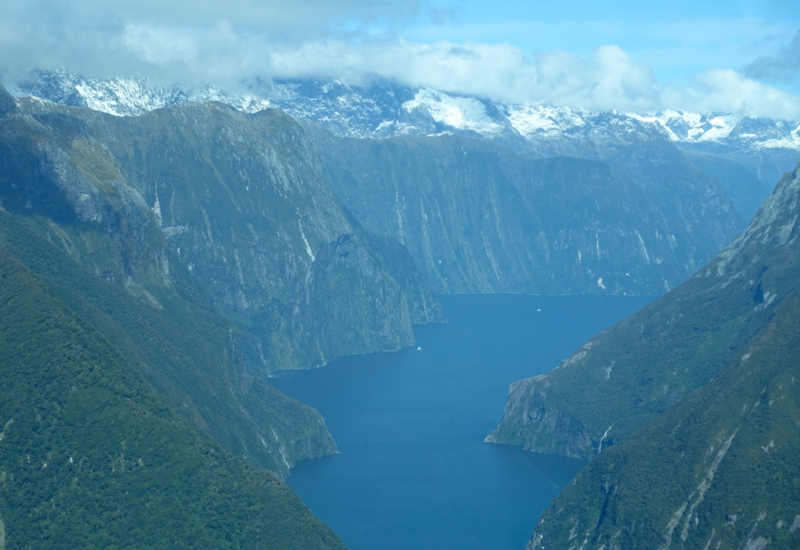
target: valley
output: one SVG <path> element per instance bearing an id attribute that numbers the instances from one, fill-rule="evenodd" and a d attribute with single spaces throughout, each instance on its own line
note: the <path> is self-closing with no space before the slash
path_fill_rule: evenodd
<path id="1" fill-rule="evenodd" d="M 798 171 L 791 172 L 800 151 L 796 123 L 668 111 L 647 116 L 562 107 L 515 105 L 380 82 L 367 86 L 287 79 L 255 84 L 246 92 L 154 86 L 143 80 L 91 80 L 63 71 L 41 71 L 0 93 L 0 233 L 3 389 L 0 405 L 0 546 L 103 547 L 127 540 L 164 542 L 170 524 L 183 547 L 306 548 L 365 548 L 385 536 L 382 548 L 504 547 L 553 548 L 792 548 L 800 536 L 797 495 L 796 316 Z M 343 506 L 363 511 L 362 518 L 337 515 L 319 494 L 329 480 L 359 488 Z M 406 524 L 375 518 L 371 498 L 379 485 L 390 495 L 405 494 L 387 514 L 405 517 Z M 460 503 L 446 528 L 433 518 L 448 505 L 425 491 L 459 467 L 442 496 Z M 492 518 L 471 519 L 470 494 L 498 489 Z M 376 399 L 346 418 L 354 388 Z M 357 465 L 374 451 L 372 470 Z M 403 474 L 387 482 L 382 467 Z M 331 372 L 357 372 L 337 381 Z M 429 497 L 434 508 L 414 504 Z"/>

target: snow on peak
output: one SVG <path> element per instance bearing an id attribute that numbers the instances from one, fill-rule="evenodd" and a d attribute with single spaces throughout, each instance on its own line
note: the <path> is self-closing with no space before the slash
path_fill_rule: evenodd
<path id="1" fill-rule="evenodd" d="M 434 135 L 453 132 L 475 133 L 489 139 L 523 141 L 545 154 L 578 154 L 585 144 L 603 148 L 630 144 L 639 139 L 668 139 L 688 146 L 705 147 L 725 144 L 747 149 L 787 148 L 800 151 L 800 138 L 797 123 L 751 118 L 738 119 L 729 113 L 702 114 L 671 110 L 648 114 L 607 112 L 548 105 L 521 105 L 503 104 L 480 98 L 446 93 L 427 88 L 413 89 L 381 81 L 367 86 L 349 85 L 341 81 L 291 80 L 254 81 L 250 93 L 233 93 L 211 86 L 194 88 L 160 87 L 145 79 L 112 78 L 101 80 L 89 79 L 64 71 L 34 71 L 30 80 L 19 84 L 15 91 L 70 105 L 79 105 L 119 116 L 138 115 L 159 108 L 188 101 L 219 101 L 245 112 L 255 112 L 270 107 L 279 107 L 295 118 L 314 120 L 336 135 L 360 138 L 385 138 L 402 135 Z"/>
<path id="2" fill-rule="evenodd" d="M 664 128 L 673 141 L 688 142 L 717 141 L 728 137 L 738 121 L 733 115 L 725 113 L 717 113 L 705 115 L 681 111 L 667 110 L 655 114 L 647 115 L 628 114 L 628 116 L 644 122 L 657 124 Z"/>
<path id="3" fill-rule="evenodd" d="M 585 114 L 582 110 L 563 107 L 556 107 L 549 105 L 510 105 L 505 108 L 511 126 L 525 138 L 530 138 L 536 135 L 545 136 L 557 136 L 572 128 L 582 127 L 586 125 Z"/>
<path id="4" fill-rule="evenodd" d="M 488 135 L 497 134 L 503 130 L 503 126 L 494 120 L 488 115 L 486 105 L 476 98 L 454 96 L 428 89 L 420 89 L 415 95 L 413 100 L 409 100 L 402 104 L 402 108 L 409 113 L 421 107 L 425 108 L 430 115 L 435 121 L 459 130 L 473 131 L 480 134 Z"/>

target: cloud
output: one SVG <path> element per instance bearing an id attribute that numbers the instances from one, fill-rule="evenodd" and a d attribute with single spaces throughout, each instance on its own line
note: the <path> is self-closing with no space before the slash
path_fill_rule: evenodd
<path id="1" fill-rule="evenodd" d="M 696 77 L 698 88 L 666 89 L 662 95 L 662 102 L 666 107 L 703 113 L 714 112 L 731 113 L 740 117 L 748 116 L 800 121 L 800 97 L 761 83 L 731 69 L 711 69 Z"/>
<path id="2" fill-rule="evenodd" d="M 644 113 L 668 108 L 701 112 L 722 111 L 738 114 L 800 120 L 800 98 L 756 81 L 751 73 L 741 74 L 731 70 L 709 70 L 698 76 L 692 88 L 663 87 L 649 68 L 615 45 L 602 45 L 585 57 L 557 50 L 524 55 L 521 49 L 508 43 L 439 40 L 430 42 L 403 39 L 398 29 L 415 19 L 445 17 L 427 0 L 306 0 L 289 4 L 275 1 L 231 0 L 223 3 L 199 0 L 190 3 L 161 0 L 30 0 L 11 3 L 0 22 L 0 64 L 8 80 L 28 68 L 66 68 L 86 76 L 147 76 L 162 83 L 215 84 L 233 89 L 254 78 L 332 78 L 359 85 L 377 77 L 413 87 L 427 87 L 451 93 L 473 95 L 509 103 L 545 103 L 594 109 Z M 788 68 L 793 50 L 787 47 L 780 60 Z"/>
<path id="3" fill-rule="evenodd" d="M 236 60 L 240 57 L 250 58 L 248 47 L 263 53 L 282 47 L 294 47 L 328 37 L 350 38 L 367 33 L 374 26 L 390 30 L 417 19 L 426 10 L 418 0 L 295 0 L 291 3 L 274 0 L 135 0 L 13 0 L 3 7 L 0 23 L 0 66 L 7 75 L 32 67 L 53 68 L 67 67 L 88 76 L 123 74 L 175 75 L 179 78 L 190 78 L 194 73 L 203 77 L 201 64 L 212 63 L 210 74 L 234 72 L 220 70 L 219 64 L 250 67 Z M 223 47 L 220 52 L 213 51 L 212 47 Z"/>
<path id="4" fill-rule="evenodd" d="M 395 39 L 379 42 L 375 41 L 356 46 L 344 42 L 330 41 L 310 43 L 299 49 L 272 54 L 270 70 L 277 77 L 315 77 L 338 78 L 359 84 L 371 76 L 393 80 L 412 87 L 428 87 L 447 92 L 479 96 L 510 103 L 548 103 L 590 108 L 637 111 L 650 110 L 658 107 L 658 85 L 649 67 L 635 62 L 617 46 L 601 46 L 588 60 L 560 51 L 537 53 L 534 58 L 525 57 L 519 48 L 506 44 L 489 44 L 470 42 L 458 44 L 442 41 L 430 44 Z"/>
<path id="5" fill-rule="evenodd" d="M 638 62 L 617 46 L 608 45 L 599 47 L 587 59 L 561 51 L 539 52 L 532 58 L 525 57 L 518 48 L 507 44 L 453 43 L 444 41 L 428 44 L 398 40 L 371 42 L 356 46 L 344 42 L 330 41 L 310 43 L 300 48 L 270 55 L 270 72 L 279 77 L 336 78 L 358 84 L 376 76 L 414 87 L 427 87 L 450 93 L 473 95 L 509 103 L 551 104 L 592 109 L 642 113 L 670 109 L 704 113 L 725 112 L 740 117 L 750 116 L 792 120 L 800 120 L 800 97 L 761 83 L 731 69 L 711 69 L 696 76 L 692 87 L 665 87 L 659 83 L 648 66 Z"/>
<path id="6" fill-rule="evenodd" d="M 746 76 L 758 80 L 764 80 L 787 84 L 800 83 L 800 31 L 798 31 L 792 41 L 773 56 L 762 56 L 757 58 L 745 67 L 743 72 Z"/>

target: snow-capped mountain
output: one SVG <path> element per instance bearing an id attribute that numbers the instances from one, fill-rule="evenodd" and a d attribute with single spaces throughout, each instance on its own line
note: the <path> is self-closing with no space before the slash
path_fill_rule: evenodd
<path id="1" fill-rule="evenodd" d="M 679 144 L 711 151 L 716 146 L 738 149 L 791 149 L 800 152 L 800 125 L 796 122 L 748 118 L 739 119 L 727 113 L 702 114 L 670 111 L 646 114 L 593 111 L 584 109 L 546 105 L 524 105 L 504 104 L 481 98 L 447 93 L 429 89 L 414 89 L 385 82 L 355 87 L 339 81 L 293 80 L 253 81 L 246 92 L 231 92 L 209 85 L 193 88 L 155 85 L 144 79 L 87 79 L 64 70 L 32 72 L 29 78 L 10 86 L 19 95 L 32 95 L 55 102 L 87 107 L 119 116 L 135 115 L 177 103 L 208 100 L 219 101 L 244 111 L 253 112 L 269 107 L 281 108 L 292 116 L 317 122 L 336 135 L 359 138 L 383 138 L 401 135 L 430 135 L 444 133 L 468 133 L 488 139 L 514 140 L 548 150 L 547 144 L 580 144 L 583 150 L 588 143 L 602 148 L 625 145 L 633 140 L 665 137 Z"/>
<path id="2" fill-rule="evenodd" d="M 10 85 L 8 89 L 17 95 L 31 95 L 54 102 L 74 106 L 84 107 L 118 116 L 136 116 L 165 106 L 193 101 L 218 101 L 247 112 L 255 112 L 270 107 L 269 101 L 251 94 L 242 94 L 230 93 L 212 86 L 205 86 L 197 88 L 186 88 L 178 86 L 165 87 L 153 84 L 145 79 L 112 78 L 101 80 L 84 78 L 64 70 L 55 71 L 35 71 L 25 80 Z"/>
<path id="3" fill-rule="evenodd" d="M 228 91 L 209 85 L 197 87 L 159 86 L 145 79 L 90 79 L 62 71 L 32 71 L 26 80 L 10 84 L 9 88 L 18 95 L 32 95 L 54 102 L 85 107 L 119 116 L 136 115 L 172 104 L 213 99 L 250 113 L 269 107 L 280 108 L 295 118 L 314 121 L 336 136 L 354 138 L 385 138 L 408 135 L 426 136 L 444 134 L 460 134 L 499 143 L 535 157 L 571 156 L 606 160 L 630 148 L 671 143 L 688 154 L 709 175 L 720 181 L 735 201 L 749 204 L 740 209 L 744 218 L 748 218 L 783 173 L 793 168 L 800 154 L 800 125 L 796 122 L 736 117 L 725 113 L 701 114 L 671 111 L 643 114 L 597 111 L 562 106 L 505 104 L 478 97 L 460 95 L 429 89 L 416 89 L 379 80 L 369 85 L 350 85 L 340 81 L 298 80 L 254 80 L 242 91 Z"/>

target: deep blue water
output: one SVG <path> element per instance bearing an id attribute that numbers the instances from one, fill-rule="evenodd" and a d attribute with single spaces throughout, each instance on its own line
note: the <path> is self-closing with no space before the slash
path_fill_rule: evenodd
<path id="1" fill-rule="evenodd" d="M 279 389 L 322 412 L 341 454 L 298 463 L 287 481 L 313 512 L 337 532 L 351 550 L 436 550 L 523 550 L 540 512 L 585 463 L 559 456 L 534 454 L 517 447 L 482 443 L 502 418 L 509 383 L 550 370 L 595 333 L 645 305 L 651 298 L 598 296 L 550 297 L 510 295 L 450 295 L 439 297 L 450 323 L 414 327 L 418 348 L 341 358 L 322 368 L 309 371 L 283 371 L 271 380 Z"/>

